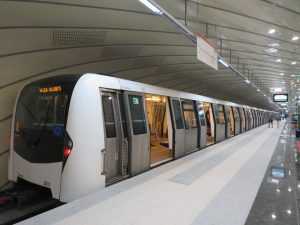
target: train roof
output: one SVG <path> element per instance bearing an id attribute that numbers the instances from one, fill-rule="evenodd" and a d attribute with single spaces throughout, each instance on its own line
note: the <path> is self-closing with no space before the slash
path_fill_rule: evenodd
<path id="1" fill-rule="evenodd" d="M 232 102 L 216 99 L 202 95 L 198 95 L 186 92 L 178 91 L 166 88 L 156 86 L 128 80 L 110 76 L 91 73 L 87 73 L 80 77 L 79 81 L 82 79 L 92 79 L 99 82 L 101 87 L 105 88 L 137 92 L 152 94 L 163 95 L 161 96 L 178 97 L 184 99 L 197 100 L 195 101 L 207 102 L 216 104 L 220 104 L 232 106 L 237 107 L 241 107 L 258 110 L 271 112 L 271 111 L 246 105 L 237 104 Z"/>

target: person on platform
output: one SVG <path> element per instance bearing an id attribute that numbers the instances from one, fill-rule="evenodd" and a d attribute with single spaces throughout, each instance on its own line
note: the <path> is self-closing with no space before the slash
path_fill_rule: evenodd
<path id="1" fill-rule="evenodd" d="M 268 127 L 271 128 L 273 128 L 273 117 L 271 115 L 269 118 L 269 123 Z"/>

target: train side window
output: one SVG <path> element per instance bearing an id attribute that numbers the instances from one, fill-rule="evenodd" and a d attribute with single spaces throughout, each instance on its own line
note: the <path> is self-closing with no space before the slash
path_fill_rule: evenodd
<path id="1" fill-rule="evenodd" d="M 183 100 L 182 105 L 184 117 L 186 128 L 186 129 L 193 128 L 197 128 L 197 123 L 195 114 L 194 109 L 193 103 L 192 102 L 188 102 L 184 101 Z"/>
<path id="2" fill-rule="evenodd" d="M 182 116 L 180 104 L 180 101 L 178 100 L 172 100 L 172 102 L 174 113 L 175 121 L 176 125 L 176 129 L 183 129 L 184 127 Z"/>
<path id="3" fill-rule="evenodd" d="M 105 126 L 106 133 L 106 137 L 108 138 L 112 138 L 116 137 L 116 129 L 115 124 L 114 111 L 112 97 L 110 96 L 103 95 L 102 98 L 103 110 Z"/>
<path id="4" fill-rule="evenodd" d="M 130 95 L 128 96 L 129 100 L 129 103 L 131 115 L 133 131 L 134 135 L 143 134 L 147 133 L 146 121 L 145 117 L 145 113 L 144 106 L 143 97 L 138 95 Z"/>

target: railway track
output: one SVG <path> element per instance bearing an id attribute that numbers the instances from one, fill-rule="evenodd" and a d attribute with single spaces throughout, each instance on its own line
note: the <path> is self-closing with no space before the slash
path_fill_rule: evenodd
<path id="1" fill-rule="evenodd" d="M 0 191 L 0 225 L 8 225 L 13 224 L 31 217 L 47 211 L 63 204 L 57 200 L 51 198 L 51 193 L 47 189 L 40 187 L 34 186 L 30 184 L 21 182 L 22 183 L 8 185 L 8 186 Z"/>

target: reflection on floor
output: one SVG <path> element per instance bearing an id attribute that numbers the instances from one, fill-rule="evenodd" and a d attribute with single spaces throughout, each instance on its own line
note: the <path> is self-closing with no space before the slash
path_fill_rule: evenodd
<path id="1" fill-rule="evenodd" d="M 158 164 L 172 159 L 172 149 L 171 151 L 168 147 L 168 142 L 160 142 L 152 140 L 151 141 L 151 165 L 153 166 Z"/>
<path id="2" fill-rule="evenodd" d="M 24 225 L 45 224 L 65 225 L 66 224 L 79 225 L 83 224 L 88 225 L 154 225 L 244 225 L 273 153 L 275 149 L 281 132 L 281 128 L 269 128 L 263 126 L 200 151 L 127 180 L 100 190 L 79 200 L 74 201 L 30 219 L 20 224 Z M 272 225 L 289 225 L 289 223 L 279 223 L 278 221 L 283 213 L 290 217 L 298 212 L 294 208 L 290 208 L 292 212 L 290 216 L 286 211 L 280 211 L 275 221 L 270 214 L 268 218 L 272 219 Z M 280 191 L 293 197 L 296 186 L 292 186 L 291 193 L 285 188 Z M 271 192 L 277 194 L 276 189 L 277 184 L 273 183 Z M 269 205 L 265 208 L 271 211 L 274 205 Z M 254 225 L 262 225 L 261 220 Z M 293 175 L 295 171 L 291 171 Z"/>

